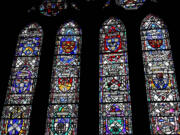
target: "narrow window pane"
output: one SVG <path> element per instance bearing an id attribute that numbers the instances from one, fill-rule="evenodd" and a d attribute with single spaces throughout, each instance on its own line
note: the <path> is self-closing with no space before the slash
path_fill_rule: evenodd
<path id="1" fill-rule="evenodd" d="M 179 119 L 180 121 L 180 115 L 179 107 L 180 109 L 179 95 L 176 80 L 174 65 L 172 57 L 171 45 L 170 44 L 169 34 L 166 26 L 162 20 L 157 17 L 152 15 L 148 15 L 142 22 L 141 29 L 141 35 L 143 55 L 146 86 L 147 98 L 149 105 L 149 113 L 151 132 L 153 134 L 180 134 Z"/>
<path id="2" fill-rule="evenodd" d="M 36 86 L 38 71 L 40 58 L 40 53 L 42 42 L 43 34 L 41 26 L 40 26 L 36 23 L 32 23 L 24 28 L 21 33 L 20 33 L 16 50 L 16 52 L 11 71 L 10 79 L 9 81 L 7 93 L 4 105 L 0 126 L 0 134 L 3 135 L 8 135 L 6 134 L 12 135 L 19 134 L 28 135 L 30 122 L 30 118 L 32 107 L 33 94 L 34 94 Z"/>
<path id="3" fill-rule="evenodd" d="M 50 92 L 49 103 L 47 119 L 47 124 L 46 135 L 56 135 L 60 134 L 67 135 L 76 135 L 77 133 L 78 111 L 79 97 L 80 79 L 80 62 L 81 36 L 81 31 L 77 25 L 73 22 L 69 22 L 61 26 L 61 27 L 58 31 L 56 39 L 56 43 L 54 59 L 52 75 L 51 90 Z"/>
<path id="4" fill-rule="evenodd" d="M 100 57 L 99 66 L 99 100 L 100 104 L 99 105 L 100 128 L 99 135 L 112 134 L 132 134 L 132 122 L 131 103 L 130 94 L 129 77 L 127 53 L 127 47 L 126 30 L 124 25 L 119 19 L 111 18 L 104 22 L 102 27 L 100 30 L 100 54 L 99 59 Z"/>

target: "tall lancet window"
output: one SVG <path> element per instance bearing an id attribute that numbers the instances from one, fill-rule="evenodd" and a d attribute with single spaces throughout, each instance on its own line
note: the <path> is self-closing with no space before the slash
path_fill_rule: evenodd
<path id="1" fill-rule="evenodd" d="M 100 119 L 99 123 L 100 127 L 99 135 L 110 134 L 132 134 L 132 123 L 131 102 L 130 95 L 129 76 L 127 52 L 127 47 L 126 30 L 124 25 L 119 19 L 111 18 L 104 22 L 100 31 L 100 46 L 99 77 L 99 115 Z"/>
<path id="2" fill-rule="evenodd" d="M 151 130 L 151 134 L 180 134 L 179 119 L 180 121 L 180 113 L 179 106 L 180 108 L 179 95 L 176 80 L 174 65 L 172 57 L 172 53 L 171 48 L 169 36 L 167 28 L 163 21 L 157 17 L 152 15 L 148 15 L 143 21 L 141 25 L 141 35 L 143 55 L 146 84 L 147 97 L 149 109 L 149 114 Z"/>
<path id="3" fill-rule="evenodd" d="M 30 118 L 32 107 L 32 105 L 33 95 L 35 91 L 38 73 L 38 70 L 40 58 L 40 52 L 42 43 L 43 33 L 41 26 L 40 26 L 36 23 L 32 23 L 24 28 L 20 34 L 18 40 L 15 56 L 12 67 L 7 93 L 2 114 L 0 126 L 0 134 L 3 135 L 21 135 L 28 135 L 28 133 L 30 122 Z"/>
<path id="4" fill-rule="evenodd" d="M 80 83 L 80 60 L 81 40 L 81 36 L 82 34 L 80 28 L 73 22 L 68 22 L 60 27 L 57 34 L 56 43 L 55 54 L 54 58 L 52 78 L 50 95 L 49 99 L 49 103 L 47 119 L 47 125 L 46 134 L 49 135 L 56 135 L 60 134 L 67 135 L 76 135 L 77 133 L 78 111 L 79 95 Z"/>

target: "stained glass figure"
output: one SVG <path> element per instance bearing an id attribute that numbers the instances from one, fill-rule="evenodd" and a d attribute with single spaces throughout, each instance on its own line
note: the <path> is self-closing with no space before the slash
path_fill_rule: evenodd
<path id="1" fill-rule="evenodd" d="M 118 5 L 122 7 L 127 10 L 135 10 L 139 8 L 139 7 L 143 5 L 143 3 L 147 0 L 114 0 L 117 6 Z M 108 7 L 111 3 L 112 0 L 107 0 L 107 2 L 106 2 L 104 7 Z"/>
<path id="2" fill-rule="evenodd" d="M 40 58 L 39 59 L 42 42 L 43 34 L 43 32 L 41 26 L 36 23 L 32 23 L 24 28 L 20 34 L 18 40 L 15 57 L 13 62 L 10 79 L 9 81 L 7 94 L 6 97 L 0 124 L 0 134 L 3 135 L 28 135 L 29 126 L 30 124 L 30 116 L 32 108 L 32 103 L 33 95 L 35 91 L 37 79 L 38 70 Z"/>
<path id="3" fill-rule="evenodd" d="M 81 41 L 82 35 L 81 31 L 78 26 L 73 22 L 69 22 L 61 26 L 57 33 L 55 52 L 52 75 L 51 90 L 51 91 L 49 99 L 49 103 L 47 121 L 47 125 L 46 134 L 49 135 L 77 135 L 78 110 L 80 81 L 80 59 Z"/>
<path id="4" fill-rule="evenodd" d="M 109 134 L 113 135 L 126 134 L 132 134 L 132 122 L 131 103 L 130 94 L 129 77 L 127 53 L 127 47 L 126 30 L 124 24 L 118 19 L 114 18 L 110 18 L 104 22 L 102 27 L 100 30 L 100 47 L 99 76 L 100 76 L 99 81 L 99 103 L 100 101 L 99 108 L 99 115 L 100 121 L 99 119 L 100 129 L 99 134 L 102 135 Z"/>
<path id="5" fill-rule="evenodd" d="M 159 18 L 153 15 L 149 15 L 142 21 L 141 28 L 141 36 L 143 55 L 146 84 L 146 88 L 149 107 L 149 117 L 151 122 L 150 125 L 152 134 L 180 134 L 180 128 L 179 124 L 180 120 L 180 103 L 178 90 L 176 80 L 174 65 L 172 57 L 171 45 L 170 44 L 169 34 L 166 26 L 164 22 Z"/>

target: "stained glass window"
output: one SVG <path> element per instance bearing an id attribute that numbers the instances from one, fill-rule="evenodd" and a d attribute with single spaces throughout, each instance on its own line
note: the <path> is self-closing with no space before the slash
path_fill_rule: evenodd
<path id="1" fill-rule="evenodd" d="M 55 16 L 60 13 L 60 11 L 64 9 L 65 7 L 65 0 L 44 0 L 44 1 L 40 6 L 40 10 L 41 14 L 45 15 L 46 16 Z"/>
<path id="2" fill-rule="evenodd" d="M 128 66 L 127 51 L 127 47 L 126 30 L 124 25 L 119 19 L 111 18 L 104 22 L 102 27 L 100 30 L 100 57 L 99 65 L 100 63 L 99 70 L 99 103 L 100 101 L 99 108 L 99 113 L 100 135 L 109 134 L 132 134 L 132 120 L 130 92 Z"/>
<path id="3" fill-rule="evenodd" d="M 33 95 L 35 91 L 37 79 L 39 63 L 40 57 L 39 59 L 42 42 L 43 34 L 43 32 L 41 26 L 36 23 L 32 23 L 24 28 L 20 34 L 18 40 L 15 57 L 13 63 L 9 82 L 8 87 L 8 89 L 4 105 L 0 126 L 0 134 L 3 135 L 14 135 L 16 134 L 27 135 L 28 133 L 30 122 L 30 116 L 32 108 L 32 103 Z"/>
<path id="4" fill-rule="evenodd" d="M 147 0 L 115 0 L 115 2 L 116 4 L 121 6 L 125 9 L 127 10 L 138 9 L 141 5 L 142 7 L 143 3 Z M 109 6 L 111 1 L 112 0 L 107 0 L 106 5 L 105 3 L 105 7 Z"/>
<path id="5" fill-rule="evenodd" d="M 61 14 L 59 13 L 63 11 L 61 10 L 68 8 L 66 7 L 71 6 L 71 8 L 73 8 L 77 10 L 79 10 L 78 6 L 77 5 L 76 1 L 74 2 L 70 1 L 72 2 L 70 2 L 66 0 L 44 0 L 42 4 L 40 6 L 40 13 L 46 16 L 55 16 L 59 14 Z"/>
<path id="6" fill-rule="evenodd" d="M 56 41 L 55 55 L 54 58 L 52 78 L 51 86 L 51 90 L 49 99 L 49 103 L 47 119 L 47 127 L 46 134 L 49 135 L 55 135 L 59 134 L 68 135 L 76 135 L 77 133 L 78 108 L 79 98 L 80 80 L 79 75 L 80 77 L 80 58 L 81 40 L 81 36 L 82 34 L 80 28 L 73 22 L 69 22 L 60 27 L 58 31 Z"/>
<path id="7" fill-rule="evenodd" d="M 179 107 L 180 109 L 179 95 L 176 80 L 174 65 L 172 57 L 171 45 L 170 44 L 169 34 L 166 26 L 162 20 L 157 17 L 153 15 L 148 15 L 143 21 L 141 25 L 141 35 L 143 55 L 146 85 L 147 97 L 149 109 L 149 114 L 151 130 L 151 134 L 180 134 L 180 129 L 179 125 L 180 119 L 180 114 Z"/>

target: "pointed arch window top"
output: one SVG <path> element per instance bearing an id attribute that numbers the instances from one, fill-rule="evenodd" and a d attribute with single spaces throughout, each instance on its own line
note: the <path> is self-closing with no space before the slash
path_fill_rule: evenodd
<path id="1" fill-rule="evenodd" d="M 42 28 L 39 24 L 35 23 L 31 23 L 33 24 L 30 24 L 24 28 L 21 32 L 19 36 L 17 47 L 16 54 L 16 56 L 36 56 L 40 55 L 40 49 L 42 42 L 43 33 Z"/>
<path id="2" fill-rule="evenodd" d="M 141 26 L 141 30 L 146 30 L 157 29 L 160 28 L 158 29 L 167 28 L 164 22 L 162 21 L 164 20 L 162 20 L 158 17 L 154 15 L 151 14 L 147 16 L 143 19 Z"/>
<path id="3" fill-rule="evenodd" d="M 62 26 L 58 32 L 58 35 L 62 35 L 67 36 L 65 35 L 69 36 L 67 35 L 71 36 L 74 36 L 81 35 L 82 32 L 81 31 L 76 24 L 72 21 L 71 21 L 67 23 L 66 23 Z"/>

